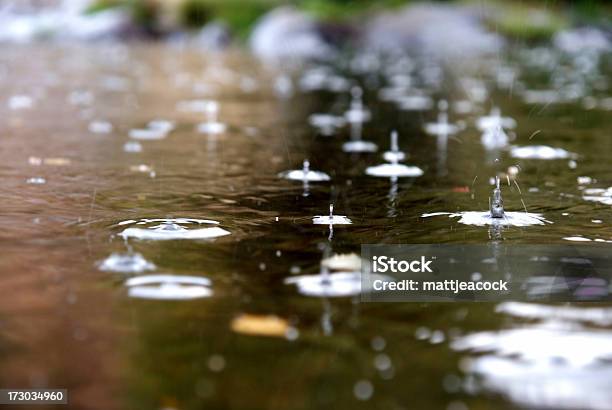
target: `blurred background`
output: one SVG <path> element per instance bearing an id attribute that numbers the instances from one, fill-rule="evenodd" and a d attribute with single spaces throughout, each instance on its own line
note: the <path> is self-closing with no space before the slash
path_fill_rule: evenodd
<path id="1" fill-rule="evenodd" d="M 565 1 L 227 0 L 0 0 L 0 388 L 68 388 L 71 409 L 234 409 L 467 410 L 512 409 L 612 409 L 612 272 L 596 272 L 595 277 L 544 276 L 534 267 L 529 301 L 494 303 L 359 303 L 360 245 L 374 243 L 509 244 L 598 245 L 607 256 L 612 242 L 611 1 Z M 532 226 L 485 226 L 458 222 L 461 211 L 486 212 L 496 176 L 501 179 L 506 210 L 530 213 Z M 391 131 L 397 130 L 404 163 L 421 169 L 418 177 L 377 176 L 367 171 L 384 161 Z M 354 223 L 342 226 L 314 225 L 313 216 L 327 216 L 330 206 Z M 210 220 L 218 222 L 226 236 L 205 238 Z M 339 292 L 321 277 L 330 271 L 343 277 Z M 569 258 L 579 269 L 585 258 Z M 314 181 L 287 175 L 311 175 Z"/>
<path id="2" fill-rule="evenodd" d="M 25 0 L 19 1 L 3 0 L 0 4 L 1 31 L 0 41 L 27 41 L 47 39 L 155 39 L 167 41 L 178 41 L 190 38 L 200 42 L 203 47 L 222 47 L 247 43 L 264 15 L 275 16 L 278 24 L 291 16 L 310 20 L 316 24 L 317 32 L 331 45 L 343 47 L 353 44 L 360 36 L 368 34 L 368 22 L 382 15 L 401 14 L 414 5 L 420 5 L 424 3 L 398 0 L 301 0 L 288 1 L 274 0 Z M 611 5 L 604 0 L 506 1 L 459 0 L 432 2 L 435 6 L 458 13 L 470 13 L 479 18 L 485 27 L 506 36 L 527 41 L 545 39 L 564 29 L 581 25 L 601 26 L 609 23 Z M 409 26 L 418 21 L 420 16 L 415 12 L 413 16 L 406 15 L 405 26 L 396 30 L 415 30 Z M 305 28 L 295 18 L 292 22 L 296 32 Z"/>

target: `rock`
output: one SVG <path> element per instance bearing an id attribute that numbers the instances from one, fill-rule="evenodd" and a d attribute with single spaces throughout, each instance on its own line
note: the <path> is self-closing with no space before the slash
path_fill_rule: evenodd
<path id="1" fill-rule="evenodd" d="M 410 51 L 439 57 L 470 56 L 497 52 L 503 44 L 501 37 L 486 30 L 475 12 L 468 8 L 447 5 L 421 4 L 406 7 L 394 12 L 385 12 L 375 17 L 366 25 L 362 38 L 363 47 L 369 50 L 385 52 Z"/>
<path id="2" fill-rule="evenodd" d="M 292 59 L 296 60 L 313 59 L 327 59 L 333 57 L 335 53 L 332 47 L 324 41 L 316 22 L 306 14 L 292 7 L 287 6 L 277 8 L 264 15 L 256 24 L 249 40 L 251 49 L 258 57 L 266 59 Z"/>

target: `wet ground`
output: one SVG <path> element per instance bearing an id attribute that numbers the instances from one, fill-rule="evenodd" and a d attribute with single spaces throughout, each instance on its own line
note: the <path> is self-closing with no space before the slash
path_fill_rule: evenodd
<path id="1" fill-rule="evenodd" d="M 574 79 L 574 63 L 545 60 L 545 51 L 487 60 L 482 67 L 442 69 L 438 80 L 430 63 L 415 63 L 412 86 L 432 97 L 433 108 L 420 111 L 400 110 L 396 101 L 382 101 L 380 93 L 391 84 L 407 84 L 399 68 L 356 74 L 344 67 L 333 67 L 341 92 L 300 90 L 301 71 L 292 71 L 293 94 L 278 77 L 277 64 L 263 65 L 238 52 L 207 54 L 165 46 L 46 46 L 6 47 L 0 59 L 0 143 L 1 213 L 0 384 L 4 387 L 56 387 L 69 389 L 71 408 L 107 409 L 292 408 L 398 409 L 609 408 L 612 401 L 612 309 L 605 304 L 548 305 L 533 303 L 472 304 L 360 303 L 354 298 L 318 298 L 302 295 L 284 280 L 297 274 L 317 274 L 326 246 L 336 253 L 359 253 L 361 243 L 488 243 L 493 240 L 514 244 L 589 243 L 612 241 L 609 195 L 612 148 L 609 93 L 605 59 Z M 346 154 L 341 149 L 350 136 L 348 125 L 326 138 L 307 123 L 312 113 L 344 114 L 352 100 L 343 80 L 360 82 L 373 119 L 363 125 L 363 139 L 378 143 L 379 154 Z M 494 176 L 500 175 L 506 210 L 539 213 L 552 224 L 504 228 L 492 237 L 487 227 L 462 224 L 447 216 L 421 218 L 425 213 L 487 210 Z M 118 235 L 144 218 L 187 218 L 216 221 L 218 225 L 178 220 L 179 229 L 221 228 L 231 234 L 212 239 L 158 240 Z M 365 175 L 365 168 L 381 163 L 391 129 L 398 129 L 400 149 L 409 154 L 405 162 L 423 169 L 423 177 L 392 179 Z M 517 121 L 508 144 L 496 152 L 486 151 L 474 123 L 494 106 Z M 151 300 L 151 293 L 134 292 L 126 280 L 145 274 L 184 275 L 210 279 L 210 283 L 192 282 L 188 293 L 167 286 L 164 295 L 184 300 Z M 100 265 L 112 254 L 140 253 L 150 271 L 137 273 L 109 272 Z M 436 121 L 440 98 L 449 100 L 449 121 L 460 128 L 447 139 L 425 134 L 424 124 Z M 301 167 L 306 158 L 312 169 L 327 172 L 332 181 L 304 184 L 278 178 L 280 172 Z M 544 145 L 565 150 L 559 159 L 513 158 L 510 146 Z M 216 134 L 199 133 L 196 127 L 206 119 L 206 100 L 216 100 L 226 131 Z M 131 130 L 145 128 L 151 120 L 172 121 L 175 128 L 152 141 L 128 137 Z M 335 226 L 331 240 L 328 226 L 312 224 L 313 215 L 326 215 L 332 201 L 335 213 L 352 219 L 352 225 Z M 557 93 L 529 92 L 533 87 L 567 91 L 562 101 Z M 520 68 L 530 75 L 509 75 Z"/>

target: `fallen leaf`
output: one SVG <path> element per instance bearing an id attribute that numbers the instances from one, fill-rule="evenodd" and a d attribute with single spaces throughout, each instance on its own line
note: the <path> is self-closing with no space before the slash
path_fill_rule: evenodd
<path id="1" fill-rule="evenodd" d="M 287 321 L 284 319 L 274 315 L 264 315 L 243 314 L 231 320 L 231 328 L 234 332 L 243 334 L 276 337 L 285 337 L 290 327 Z"/>

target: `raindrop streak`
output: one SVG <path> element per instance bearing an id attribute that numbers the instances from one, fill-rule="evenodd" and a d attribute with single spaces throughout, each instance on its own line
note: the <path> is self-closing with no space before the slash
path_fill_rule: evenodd
<path id="1" fill-rule="evenodd" d="M 504 214 L 503 201 L 500 188 L 500 180 L 498 176 L 496 176 L 496 186 L 493 192 L 493 198 L 490 203 L 490 214 L 492 218 L 503 218 Z"/>

